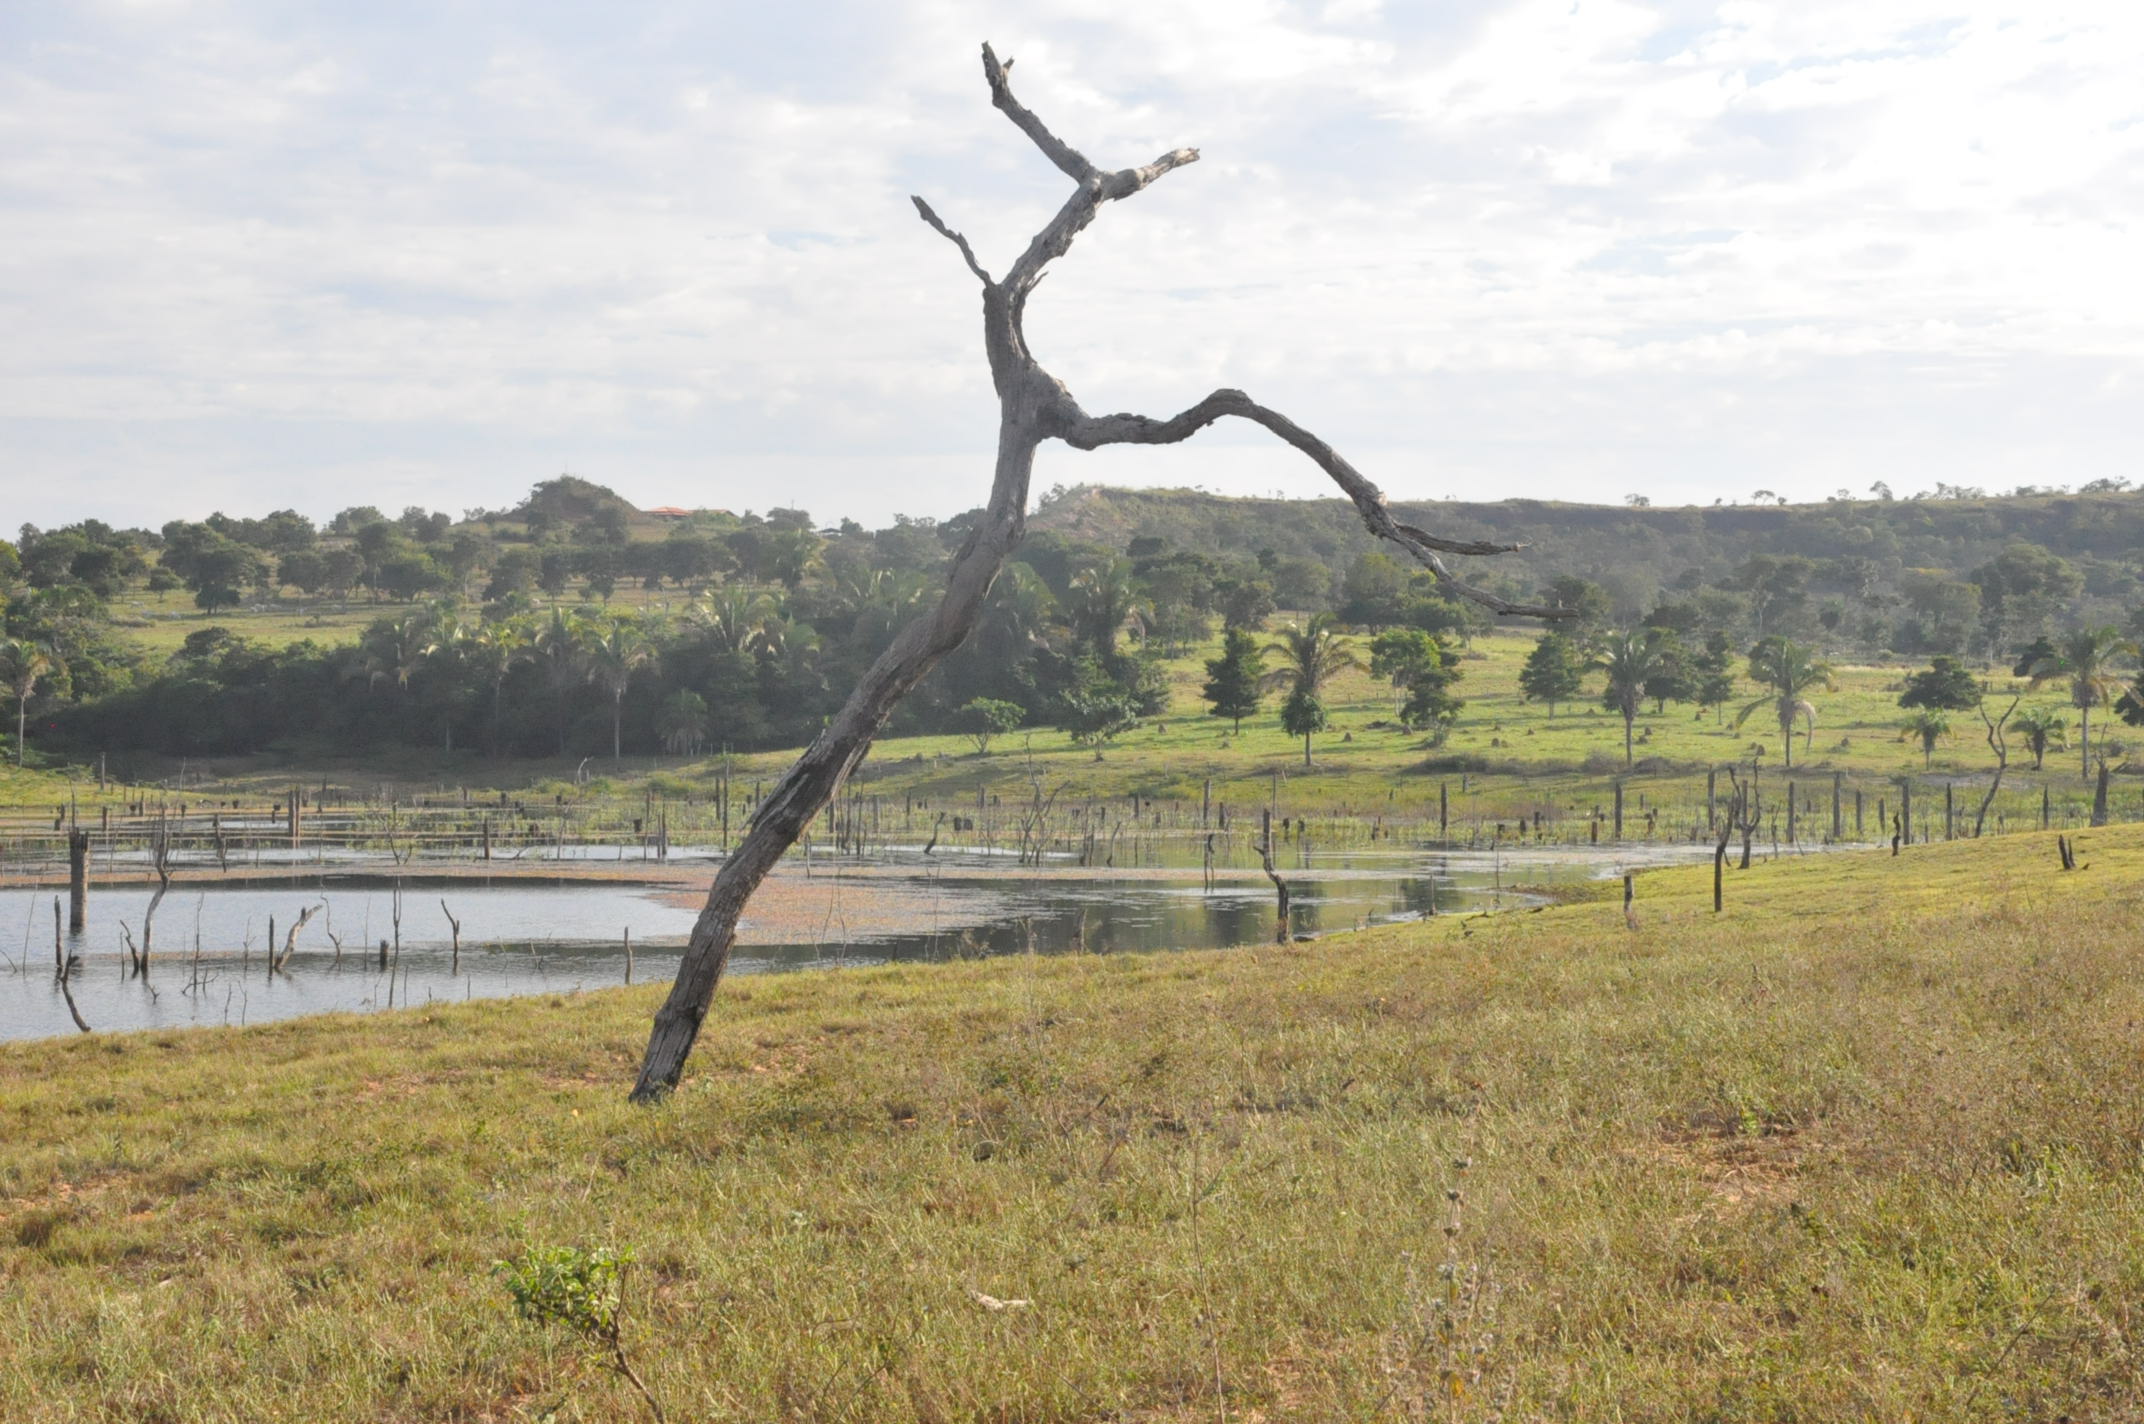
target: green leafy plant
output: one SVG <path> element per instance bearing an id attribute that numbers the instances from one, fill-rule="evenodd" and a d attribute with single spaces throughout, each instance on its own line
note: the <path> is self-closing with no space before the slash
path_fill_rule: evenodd
<path id="1" fill-rule="evenodd" d="M 521 1317 L 543 1324 L 562 1326 L 576 1334 L 636 1389 L 659 1424 L 666 1418 L 659 1403 L 628 1357 L 622 1335 L 624 1272 L 633 1260 L 633 1252 L 563 1246 L 528 1248 L 518 1259 L 496 1261 L 492 1273 L 501 1278 Z"/>

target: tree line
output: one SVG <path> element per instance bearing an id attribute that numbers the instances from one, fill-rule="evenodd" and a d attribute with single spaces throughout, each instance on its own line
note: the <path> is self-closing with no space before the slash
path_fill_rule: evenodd
<path id="1" fill-rule="evenodd" d="M 975 516 L 820 528 L 804 510 L 702 511 L 657 522 L 600 485 L 566 476 L 539 484 L 513 509 L 446 513 L 353 506 L 321 526 L 292 510 L 123 531 L 93 520 L 0 542 L 0 683 L 13 702 L 16 757 L 27 737 L 59 754 L 140 749 L 179 755 L 247 752 L 323 738 L 342 745 L 428 745 L 500 756 L 643 754 L 795 745 L 812 737 L 858 675 L 932 593 Z M 894 723 L 898 732 L 966 732 L 980 751 L 1018 727 L 1054 726 L 1098 747 L 1167 704 L 1160 661 L 1224 632 L 1202 692 L 1211 711 L 1234 722 L 1271 712 L 1305 750 L 1329 721 L 1321 694 L 1336 671 L 1362 665 L 1393 688 L 1393 722 L 1439 744 L 1462 713 L 1460 647 L 1487 623 L 1479 610 L 1441 597 L 1429 575 L 1358 547 L 1330 563 L 1289 548 L 1287 527 L 1271 526 L 1275 541 L 1206 552 L 1154 532 L 1129 533 L 1114 547 L 1042 522 L 994 588 L 976 636 L 927 680 Z M 1555 712 L 1601 673 L 1603 705 L 1623 718 L 1628 763 L 1640 708 L 1684 702 L 1726 716 L 1744 675 L 1766 691 L 1736 713 L 1778 724 L 1786 758 L 1798 725 L 1806 747 L 1832 658 L 1854 646 L 1813 591 L 1829 576 L 1816 559 L 1758 551 L 1730 569 L 1728 587 L 1690 570 L 1661 586 L 1642 617 L 1620 619 L 1630 590 L 1567 572 L 1529 592 L 1574 611 L 1570 624 L 1542 636 L 1521 673 L 1522 694 Z M 2058 554 L 2012 543 L 1970 574 L 2011 610 L 2001 628 L 2034 636 L 2002 650 L 2017 676 L 2068 687 L 2088 765 L 2094 721 L 2136 710 L 2134 613 L 2123 622 L 2068 626 L 2045 605 L 2078 596 L 2093 579 Z M 353 647 L 249 638 L 225 610 L 317 606 L 330 599 L 377 604 L 380 613 Z M 126 636 L 126 600 L 187 589 L 205 621 L 170 658 L 147 655 Z M 1932 749 L 1969 701 L 1912 702 L 1901 733 Z M 2038 756 L 2068 740 L 2066 720 L 2027 709 L 2018 722 Z M 640 607 L 614 602 L 627 582 L 643 589 Z M 1991 648 L 1980 634 L 1944 646 Z"/>

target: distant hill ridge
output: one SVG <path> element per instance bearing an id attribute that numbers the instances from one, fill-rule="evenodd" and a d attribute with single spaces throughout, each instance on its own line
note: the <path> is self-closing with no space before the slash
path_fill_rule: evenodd
<path id="1" fill-rule="evenodd" d="M 1962 575 L 2020 542 L 2036 544 L 2079 564 L 2089 576 L 2094 565 L 2118 566 L 2130 574 L 2144 554 L 2144 492 L 2119 492 L 1841 501 L 1821 504 L 1631 507 L 1516 499 L 1494 502 L 1394 501 L 1396 515 L 1443 536 L 1527 545 L 1513 556 L 1463 561 L 1480 578 L 1533 587 L 1561 574 L 1598 575 L 1604 568 L 1643 565 L 1665 583 L 1687 570 L 1701 570 L 1710 583 L 1754 555 L 1801 555 L 1817 561 L 1868 560 L 1880 574 L 1895 576 L 1900 569 L 1939 569 Z M 1053 490 L 1030 521 L 1035 530 L 1119 548 L 1142 535 L 1208 554 L 1255 552 L 1262 548 L 1340 566 L 1379 545 L 1344 498 L 1291 500 L 1223 496 L 1185 489 L 1126 489 L 1084 485 Z"/>

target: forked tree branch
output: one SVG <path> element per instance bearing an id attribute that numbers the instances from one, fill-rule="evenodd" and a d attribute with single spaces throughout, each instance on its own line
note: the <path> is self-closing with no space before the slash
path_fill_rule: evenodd
<path id="1" fill-rule="evenodd" d="M 992 280 L 963 236 L 948 226 L 920 196 L 913 200 L 922 220 L 957 247 L 970 272 L 983 284 L 985 353 L 1000 402 L 1000 428 L 992 489 L 981 519 L 957 552 L 938 607 L 912 621 L 869 668 L 841 709 L 758 807 L 743 839 L 721 868 L 698 917 L 669 995 L 657 1014 L 633 1097 L 642 1102 L 658 1101 L 676 1087 L 727 962 L 739 920 L 753 892 L 849 776 L 900 699 L 973 631 L 994 579 L 1022 538 L 1035 449 L 1055 437 L 1084 450 L 1117 443 L 1173 444 L 1227 414 L 1254 421 L 1307 455 L 1341 486 L 1373 532 L 1406 548 L 1455 593 L 1500 613 L 1562 618 L 1565 611 L 1512 603 L 1454 579 L 1439 555 L 1508 553 L 1509 546 L 1446 540 L 1392 519 L 1381 492 L 1322 440 L 1237 391 L 1218 391 L 1169 421 L 1127 414 L 1091 418 L 1029 351 L 1023 327 L 1025 301 L 1052 261 L 1066 252 L 1104 203 L 1128 197 L 1199 157 L 1196 149 L 1176 149 L 1145 165 L 1105 173 L 1056 135 L 1011 94 L 1008 69 L 986 44 L 981 57 L 993 104 L 1077 187 L 1000 280 Z"/>

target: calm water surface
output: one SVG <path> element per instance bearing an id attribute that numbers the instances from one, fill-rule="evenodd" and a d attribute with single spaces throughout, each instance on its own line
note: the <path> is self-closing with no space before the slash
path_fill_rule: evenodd
<path id="1" fill-rule="evenodd" d="M 404 875 L 399 886 L 368 867 L 223 886 L 176 880 L 156 914 L 148 980 L 125 975 L 121 923 L 138 938 L 150 888 L 92 887 L 90 929 L 62 939 L 79 963 L 68 983 L 85 1018 L 97 1030 L 242 1024 L 328 1011 L 369 1011 L 435 1001 L 608 987 L 625 981 L 624 933 L 631 931 L 635 983 L 671 978 L 697 910 L 664 902 L 678 887 L 576 881 L 482 880 Z M 939 960 L 1016 952 L 1126 952 L 1219 947 L 1265 941 L 1272 931 L 1273 891 L 1262 881 L 1224 880 L 1208 890 L 1194 871 L 1182 878 L 1113 878 L 1107 870 L 1039 875 L 972 857 L 941 868 L 897 852 L 874 862 L 875 875 L 842 875 L 842 895 L 866 900 L 875 890 L 927 891 L 925 923 L 879 933 L 850 933 L 836 918 L 809 943 L 738 945 L 730 972 Z M 1586 850 L 1308 855 L 1284 870 L 1292 885 L 1294 932 L 1317 935 L 1369 924 L 1528 903 L 1509 886 L 1584 878 L 1687 853 L 1666 848 L 1641 855 L 1626 846 L 1619 856 Z M 52 890 L 0 890 L 0 1039 L 26 1038 L 76 1032 L 53 974 Z M 279 942 L 305 907 L 316 906 L 284 975 L 267 973 L 269 920 Z M 458 968 L 442 898 L 462 925 Z"/>

